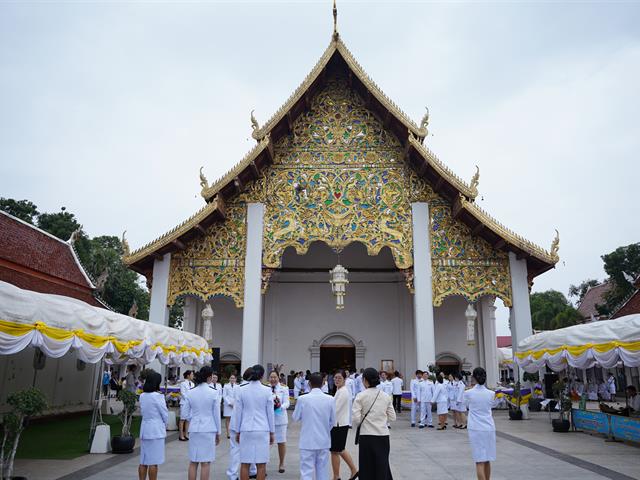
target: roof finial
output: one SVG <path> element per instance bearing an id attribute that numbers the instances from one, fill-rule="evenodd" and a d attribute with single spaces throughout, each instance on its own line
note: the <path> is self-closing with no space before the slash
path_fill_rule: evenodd
<path id="1" fill-rule="evenodd" d="M 557 229 L 555 229 L 556 234 L 555 237 L 552 242 L 550 252 L 549 252 L 552 258 L 557 262 L 559 259 L 559 254 L 558 256 L 560 242 L 559 235 L 559 233 Z"/>
<path id="2" fill-rule="evenodd" d="M 473 200 L 478 194 L 478 188 L 480 175 L 479 168 L 476 164 L 476 171 L 472 178 L 470 183 L 470 187 L 472 198 Z"/>
<path id="3" fill-rule="evenodd" d="M 421 121 L 419 130 L 418 131 L 419 136 L 421 137 L 424 142 L 424 138 L 428 135 L 429 115 L 429 108 L 425 106 L 426 112 Z"/>
<path id="4" fill-rule="evenodd" d="M 130 248 L 128 242 L 126 238 L 126 229 L 122 234 L 121 243 L 123 251 L 123 256 L 130 256 L 131 253 Z"/>
<path id="5" fill-rule="evenodd" d="M 259 140 L 260 138 L 258 134 L 260 130 L 260 126 L 254 115 L 254 110 L 251 110 L 251 118 L 252 132 L 252 136 L 255 140 Z"/>
<path id="6" fill-rule="evenodd" d="M 333 18 L 334 22 L 333 39 L 337 40 L 339 36 L 337 29 L 337 11 L 336 0 L 334 0 L 333 5 Z"/>

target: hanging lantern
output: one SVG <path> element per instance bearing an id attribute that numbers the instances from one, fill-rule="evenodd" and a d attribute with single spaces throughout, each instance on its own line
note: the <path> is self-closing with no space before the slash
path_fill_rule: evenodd
<path id="1" fill-rule="evenodd" d="M 470 302 L 467 307 L 465 312 L 465 316 L 467 323 L 467 345 L 475 345 L 475 322 L 477 318 L 477 313 L 472 304 Z"/>
<path id="2" fill-rule="evenodd" d="M 214 312 L 210 304 L 206 304 L 205 308 L 202 310 L 201 314 L 203 321 L 203 327 L 202 334 L 203 338 L 209 342 L 212 340 L 212 320 L 214 317 Z"/>
<path id="3" fill-rule="evenodd" d="M 344 297 L 346 293 L 346 286 L 349 282 L 347 277 L 348 273 L 348 270 L 338 263 L 333 269 L 329 272 L 331 276 L 330 281 L 333 295 L 336 297 L 336 309 L 340 310 L 344 308 Z"/>

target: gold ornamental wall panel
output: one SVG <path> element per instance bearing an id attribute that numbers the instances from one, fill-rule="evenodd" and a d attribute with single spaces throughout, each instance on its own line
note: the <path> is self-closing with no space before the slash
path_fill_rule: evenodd
<path id="1" fill-rule="evenodd" d="M 237 202 L 227 206 L 227 217 L 224 222 L 211 225 L 203 236 L 190 242 L 185 250 L 173 254 L 171 258 L 168 298 L 168 304 L 172 305 L 178 297 L 185 295 L 193 295 L 205 300 L 217 296 L 229 296 L 238 308 L 243 307 L 244 291 L 244 262 L 246 247 L 246 207 L 244 203 Z"/>

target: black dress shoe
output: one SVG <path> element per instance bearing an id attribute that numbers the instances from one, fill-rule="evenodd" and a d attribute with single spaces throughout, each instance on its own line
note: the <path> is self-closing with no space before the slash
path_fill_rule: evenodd
<path id="1" fill-rule="evenodd" d="M 348 480 L 354 480 L 358 478 L 359 476 L 359 472 L 357 472 Z"/>

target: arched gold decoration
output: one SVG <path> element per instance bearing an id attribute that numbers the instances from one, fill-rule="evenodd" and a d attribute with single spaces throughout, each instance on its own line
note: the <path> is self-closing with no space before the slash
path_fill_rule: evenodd
<path id="1" fill-rule="evenodd" d="M 180 295 L 194 295 L 204 300 L 214 296 L 227 296 L 233 299 L 237 307 L 243 307 L 244 291 L 244 260 L 246 248 L 246 205 L 239 203 L 228 205 L 224 222 L 213 224 L 206 230 L 205 235 L 190 242 L 185 250 L 173 254 L 171 259 L 168 298 L 167 303 L 171 306 Z"/>

